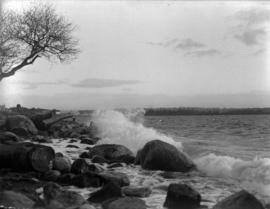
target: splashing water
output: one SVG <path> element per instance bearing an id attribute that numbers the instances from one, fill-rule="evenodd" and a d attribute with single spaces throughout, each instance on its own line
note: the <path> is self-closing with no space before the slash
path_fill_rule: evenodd
<path id="1" fill-rule="evenodd" d="M 108 143 L 121 144 L 127 147 L 135 153 L 145 145 L 149 141 L 156 139 L 158 139 L 174 145 L 175 146 L 180 149 L 182 149 L 181 142 L 176 142 L 170 137 L 155 130 L 156 129 L 146 127 L 141 123 L 142 119 L 139 119 L 139 115 L 143 116 L 140 111 L 135 112 L 131 113 L 129 112 L 125 114 L 119 111 L 111 110 L 101 110 L 99 111 L 95 111 L 92 115 L 92 119 L 94 123 L 98 130 L 98 134 L 102 139 L 99 143 Z M 135 118 L 135 121 L 132 120 Z"/>
<path id="2" fill-rule="evenodd" d="M 209 176 L 219 177 L 226 178 L 232 178 L 240 182 L 241 186 L 245 189 L 262 197 L 266 202 L 270 202 L 270 158 L 256 158 L 250 161 L 246 161 L 236 158 L 228 156 L 218 156 L 214 154 L 209 154 L 199 158 L 195 160 L 196 166 L 197 164 L 198 169 Z"/>

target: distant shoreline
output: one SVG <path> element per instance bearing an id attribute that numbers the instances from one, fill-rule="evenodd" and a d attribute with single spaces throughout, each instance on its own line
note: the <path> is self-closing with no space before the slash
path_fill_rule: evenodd
<path id="1" fill-rule="evenodd" d="M 187 115 L 255 115 L 270 114 L 270 108 L 196 108 L 186 107 L 183 107 L 179 108 L 145 108 L 145 116 L 168 116 Z"/>

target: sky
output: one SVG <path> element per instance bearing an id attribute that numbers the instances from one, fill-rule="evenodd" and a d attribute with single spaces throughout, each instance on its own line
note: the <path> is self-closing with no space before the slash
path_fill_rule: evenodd
<path id="1" fill-rule="evenodd" d="M 199 107 L 270 107 L 270 50 L 270 3 L 262 1 L 113 1 L 57 0 L 59 1 L 46 1 L 53 5 L 59 15 L 63 16 L 76 26 L 74 36 L 78 39 L 81 52 L 76 60 L 68 64 L 52 63 L 44 59 L 39 59 L 32 65 L 23 69 L 11 77 L 4 79 L 0 82 L 0 103 L 10 107 L 19 103 L 24 106 L 65 109 L 95 109 L 147 107 L 178 107 L 182 106 Z M 31 6 L 34 1 L 25 1 L 5 0 L 2 6 L 2 10 L 14 10 L 18 12 Z"/>

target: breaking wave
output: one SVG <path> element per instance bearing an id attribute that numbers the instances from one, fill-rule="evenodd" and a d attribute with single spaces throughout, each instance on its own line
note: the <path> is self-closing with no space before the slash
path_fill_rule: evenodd
<path id="1" fill-rule="evenodd" d="M 209 176 L 228 178 L 231 178 L 237 180 L 243 188 L 253 193 L 257 194 L 261 197 L 263 197 L 266 202 L 270 202 L 270 158 L 256 158 L 252 160 L 248 161 L 244 161 L 244 160 L 228 156 L 220 156 L 213 154 L 209 154 L 199 158 L 195 160 L 195 162 L 199 170 Z"/>
<path id="2" fill-rule="evenodd" d="M 133 110 L 126 110 L 122 112 L 114 110 L 98 110 L 93 113 L 91 118 L 96 126 L 98 131 L 98 135 L 102 138 L 101 143 L 110 143 L 121 144 L 127 147 L 135 153 L 141 148 L 149 141 L 156 139 L 158 139 L 174 145 L 178 148 L 182 150 L 182 146 L 181 142 L 175 142 L 171 137 L 164 134 L 160 133 L 156 130 L 152 128 L 146 127 L 143 124 L 144 110 L 138 109 Z"/>

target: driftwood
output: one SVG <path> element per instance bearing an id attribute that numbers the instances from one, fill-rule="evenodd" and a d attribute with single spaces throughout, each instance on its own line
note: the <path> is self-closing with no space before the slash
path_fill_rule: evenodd
<path id="1" fill-rule="evenodd" d="M 55 152 L 54 151 L 51 147 L 29 143 L 17 143 L 19 144 L 8 145 L 0 144 L 0 168 L 10 168 L 16 170 L 36 171 L 41 172 L 45 172 L 51 169 L 52 165 L 52 162 L 55 156 Z"/>
<path id="2" fill-rule="evenodd" d="M 43 121 L 44 126 L 47 127 L 48 127 L 60 121 L 68 118 L 71 118 L 75 115 L 68 113 L 66 114 L 62 114 L 56 115 L 48 119 L 44 120 Z"/>

